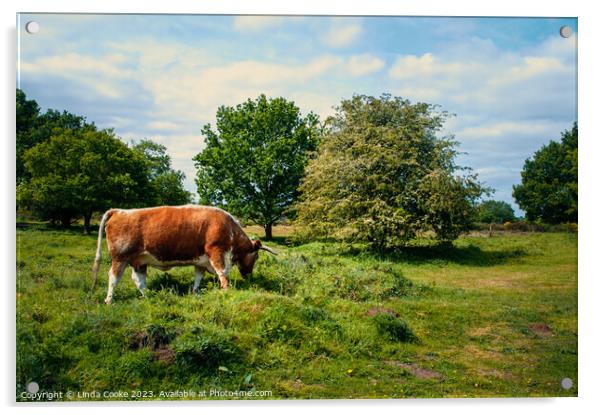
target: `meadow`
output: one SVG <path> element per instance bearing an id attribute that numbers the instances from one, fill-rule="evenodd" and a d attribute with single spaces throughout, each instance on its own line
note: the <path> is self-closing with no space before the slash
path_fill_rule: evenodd
<path id="1" fill-rule="evenodd" d="M 75 399 L 233 399 L 237 396 L 183 396 L 175 391 L 244 391 L 253 396 L 240 399 L 497 397 L 576 396 L 578 392 L 577 373 L 577 235 L 573 233 L 522 233 L 500 232 L 491 237 L 476 235 L 461 237 L 449 248 L 437 247 L 420 240 L 408 248 L 386 255 L 373 254 L 360 244 L 345 244 L 329 240 L 292 243 L 290 228 L 275 227 L 275 240 L 268 244 L 280 253 L 275 257 L 263 252 L 251 277 L 244 280 L 235 269 L 231 276 L 231 289 L 223 292 L 213 278 L 204 279 L 200 295 L 191 294 L 195 271 L 190 267 L 149 271 L 147 296 L 140 296 L 127 270 L 115 293 L 114 304 L 105 306 L 106 276 L 110 261 L 105 244 L 98 286 L 91 291 L 91 271 L 97 235 L 83 235 L 80 228 L 65 232 L 34 224 L 17 230 L 17 365 L 16 400 L 28 400 L 21 395 L 29 382 L 36 381 L 41 391 L 75 391 Z M 98 396 L 90 392 L 127 391 L 129 396 Z M 573 388 L 564 391 L 559 382 L 566 377 L 573 379 Z M 261 235 L 258 228 L 247 228 L 247 233 Z"/>

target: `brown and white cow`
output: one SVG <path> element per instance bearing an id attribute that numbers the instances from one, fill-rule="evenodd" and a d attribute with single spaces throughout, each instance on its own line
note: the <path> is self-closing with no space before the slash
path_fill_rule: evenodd
<path id="1" fill-rule="evenodd" d="M 272 249 L 262 245 L 259 240 L 250 240 L 235 219 L 226 211 L 212 207 L 192 205 L 168 206 L 138 209 L 110 209 L 103 215 L 99 228 L 96 256 L 93 268 L 93 279 L 96 283 L 101 258 L 103 230 L 106 226 L 107 245 L 112 258 L 112 263 L 109 273 L 108 291 L 105 303 L 111 303 L 113 296 L 113 292 L 127 265 L 132 266 L 132 278 L 142 295 L 146 287 L 147 267 L 151 266 L 164 270 L 177 266 L 195 266 L 195 279 L 193 291 L 197 292 L 205 270 L 218 277 L 222 288 L 228 288 L 228 277 L 233 264 L 237 265 L 243 276 L 249 275 L 253 270 L 260 249 L 276 254 Z"/>

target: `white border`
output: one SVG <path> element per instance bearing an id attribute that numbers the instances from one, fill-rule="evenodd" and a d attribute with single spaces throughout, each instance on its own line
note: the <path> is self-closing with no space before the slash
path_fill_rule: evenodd
<path id="1" fill-rule="evenodd" d="M 104 414 L 108 411 L 141 410 L 149 414 L 164 414 L 170 406 L 178 405 L 177 411 L 194 412 L 220 412 L 303 413 L 323 409 L 334 411 L 363 413 L 373 407 L 380 413 L 444 412 L 448 414 L 496 413 L 544 411 L 548 413 L 589 412 L 600 407 L 598 387 L 602 384 L 600 380 L 600 311 L 601 277 L 596 261 L 602 233 L 599 218 L 601 209 L 600 184 L 601 130 L 599 126 L 600 74 L 602 70 L 600 63 L 599 42 L 601 38 L 602 16 L 594 9 L 595 2 L 582 0 L 529 2 L 522 0 L 508 0 L 497 2 L 462 0 L 442 0 L 400 1 L 382 0 L 358 1 L 332 0 L 328 1 L 308 0 L 298 2 L 245 0 L 202 1 L 178 0 L 149 0 L 127 3 L 122 0 L 89 1 L 65 0 L 46 1 L 40 0 L 5 1 L 1 2 L 4 64 L 2 68 L 2 154 L 5 159 L 2 166 L 2 219 L 0 261 L 5 267 L 2 311 L 4 326 L 9 328 L 0 343 L 3 362 L 0 388 L 3 404 L 10 413 L 14 412 L 59 414 L 85 411 L 94 414 Z M 67 404 L 52 406 L 18 406 L 14 405 L 14 283 L 15 252 L 14 207 L 14 139 L 15 117 L 14 103 L 16 43 L 15 21 L 17 12 L 156 13 L 365 15 L 530 16 L 579 17 L 579 84 L 580 176 L 579 294 L 579 398 L 549 399 L 512 399 L 365 401 L 302 401 L 245 402 L 157 403 L 125 408 L 117 404 L 103 404 L 85 408 L 81 405 Z"/>

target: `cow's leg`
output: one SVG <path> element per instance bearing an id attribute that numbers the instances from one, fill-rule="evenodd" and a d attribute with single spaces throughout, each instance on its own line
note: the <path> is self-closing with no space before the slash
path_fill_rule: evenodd
<path id="1" fill-rule="evenodd" d="M 220 281 L 221 288 L 226 289 L 228 288 L 228 278 L 232 265 L 232 258 L 231 251 L 225 252 L 217 250 L 209 255 L 209 259 L 210 263 L 218 277 Z"/>
<path id="2" fill-rule="evenodd" d="M 105 300 L 105 304 L 110 304 L 112 300 L 113 296 L 113 292 L 120 280 L 127 264 L 127 262 L 121 262 L 113 260 L 111 267 L 109 271 L 109 276 L 107 296 Z"/>
<path id="3" fill-rule="evenodd" d="M 203 277 L 204 273 L 204 268 L 195 266 L 195 279 L 193 289 L 193 293 L 198 295 L 199 291 L 199 287 Z"/>
<path id="4" fill-rule="evenodd" d="M 136 286 L 144 297 L 144 292 L 146 288 L 147 268 L 145 264 L 140 266 L 132 268 L 132 279 L 136 285 Z"/>

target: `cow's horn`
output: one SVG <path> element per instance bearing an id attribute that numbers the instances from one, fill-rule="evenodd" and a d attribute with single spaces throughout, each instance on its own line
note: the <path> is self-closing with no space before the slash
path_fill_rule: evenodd
<path id="1" fill-rule="evenodd" d="M 266 246 L 262 245 L 259 249 L 264 250 L 268 252 L 269 252 L 274 255 L 278 255 L 278 253 L 272 249 Z"/>

